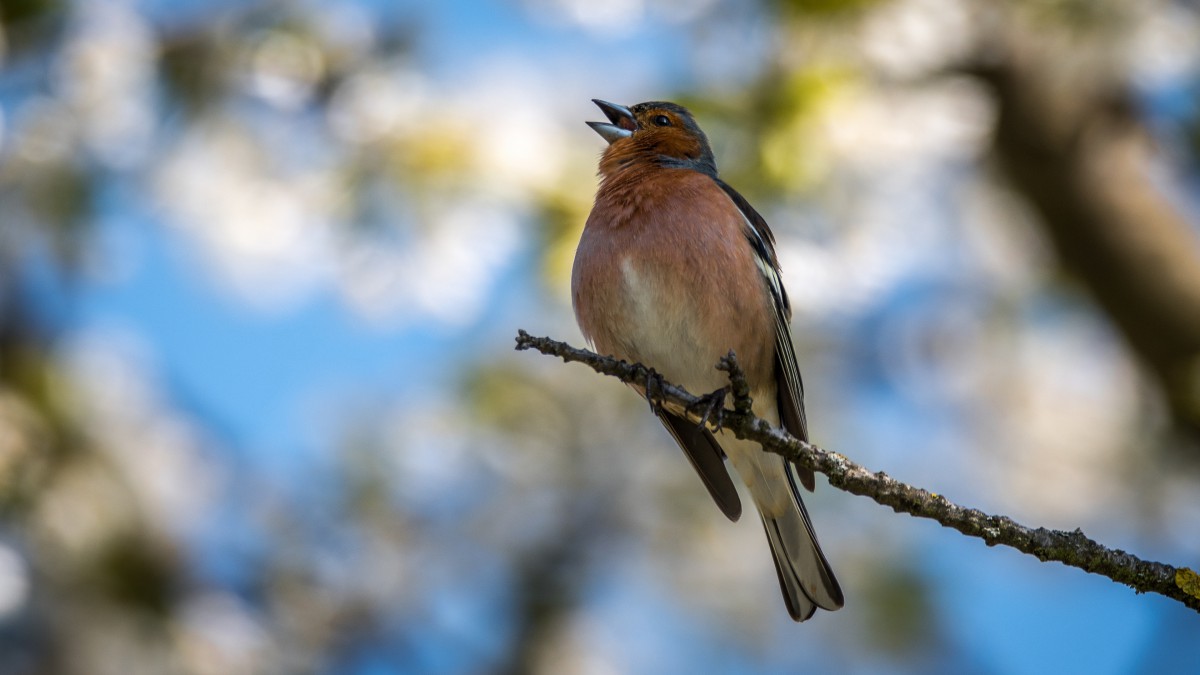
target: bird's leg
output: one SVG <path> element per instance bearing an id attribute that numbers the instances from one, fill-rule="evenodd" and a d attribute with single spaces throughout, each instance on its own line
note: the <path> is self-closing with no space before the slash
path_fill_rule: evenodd
<path id="1" fill-rule="evenodd" d="M 722 431 L 725 414 L 725 401 L 730 387 L 726 386 L 700 397 L 696 404 L 688 407 L 688 412 L 698 409 L 703 411 L 698 426 L 704 429 L 711 417 L 715 427 L 715 431 Z"/>
<path id="2" fill-rule="evenodd" d="M 663 410 L 663 400 L 664 380 L 662 376 L 652 368 L 647 368 L 645 380 L 645 395 L 650 406 L 651 412 L 657 415 Z"/>

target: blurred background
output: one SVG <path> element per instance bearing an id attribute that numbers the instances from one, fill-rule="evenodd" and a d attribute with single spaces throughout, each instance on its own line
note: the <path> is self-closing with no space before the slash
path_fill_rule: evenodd
<path id="1" fill-rule="evenodd" d="M 814 442 L 903 480 L 1033 525 L 1083 530 L 1107 545 L 1181 566 L 1200 567 L 1200 8 L 1192 1 L 1042 0 L 493 0 L 461 1 L 3 0 L 0 24 L 0 675 L 171 673 L 853 673 L 1200 672 L 1200 616 L 1174 602 L 962 536 L 819 484 L 808 506 L 847 596 L 846 608 L 797 626 L 788 619 L 759 526 L 725 521 L 664 431 L 629 390 L 582 367 L 511 349 L 517 327 L 583 345 L 570 310 L 569 271 L 604 142 L 582 123 L 601 116 L 589 101 L 675 100 L 690 106 L 711 138 L 723 173 L 772 223 L 791 296 Z"/>

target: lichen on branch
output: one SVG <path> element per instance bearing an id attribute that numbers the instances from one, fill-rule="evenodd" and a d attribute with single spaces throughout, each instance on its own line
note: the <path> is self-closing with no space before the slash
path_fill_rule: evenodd
<path id="1" fill-rule="evenodd" d="M 938 494 L 902 483 L 882 472 L 872 472 L 842 455 L 797 439 L 750 413 L 744 376 L 732 352 L 721 360 L 720 369 L 730 374 L 733 408 L 725 410 L 721 422 L 725 431 L 743 439 L 759 442 L 765 450 L 781 455 L 803 467 L 825 474 L 833 487 L 871 499 L 898 512 L 935 521 L 944 526 L 983 540 L 989 546 L 1003 545 L 1047 561 L 1055 561 L 1123 583 L 1140 593 L 1153 592 L 1171 598 L 1200 613 L 1200 575 L 1188 568 L 1143 560 L 1122 550 L 1109 548 L 1089 538 L 1079 529 L 1070 532 L 1025 526 L 1004 515 L 992 515 L 956 504 Z M 651 370 L 642 364 L 633 364 L 518 330 L 516 350 L 534 350 L 572 362 L 583 363 L 599 373 L 633 384 L 644 382 Z M 701 399 L 674 383 L 664 382 L 660 391 L 662 402 L 688 411 L 703 408 Z"/>

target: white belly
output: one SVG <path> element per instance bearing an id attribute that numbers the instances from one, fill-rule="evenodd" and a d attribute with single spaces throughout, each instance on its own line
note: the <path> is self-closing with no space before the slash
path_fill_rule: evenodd
<path id="1" fill-rule="evenodd" d="M 625 258 L 621 266 L 628 309 L 626 335 L 631 359 L 653 368 L 669 381 L 680 385 L 697 395 L 707 393 L 726 384 L 726 375 L 714 367 L 724 351 L 714 351 L 702 344 L 704 332 L 699 324 L 701 311 L 689 300 L 693 295 L 674 293 L 668 295 L 663 292 L 665 284 L 650 271 L 637 269 L 630 259 Z M 687 280 L 680 280 L 680 286 L 687 288 Z"/>

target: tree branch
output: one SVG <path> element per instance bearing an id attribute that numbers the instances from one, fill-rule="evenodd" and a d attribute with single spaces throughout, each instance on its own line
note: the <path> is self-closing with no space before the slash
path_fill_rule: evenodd
<path id="1" fill-rule="evenodd" d="M 1178 427 L 1200 438 L 1200 390 L 1197 375 L 1200 364 L 1200 239 L 1196 235 L 1196 223 L 1163 191 L 1147 129 L 1123 84 L 1101 87 L 1090 78 L 1077 76 L 1065 83 L 1058 56 L 1024 43 L 1002 51 L 1004 58 L 967 69 L 992 89 L 998 112 L 992 151 L 1011 184 L 1028 200 L 1054 247 L 1063 266 L 1080 279 L 1161 386 Z"/>
<path id="2" fill-rule="evenodd" d="M 746 388 L 736 386 L 745 378 L 732 352 L 721 361 L 721 369 L 728 372 L 733 385 L 734 409 L 725 411 L 722 427 L 739 438 L 760 442 L 765 449 L 789 459 L 803 467 L 825 474 L 833 487 L 871 499 L 898 512 L 932 520 L 967 535 L 982 539 L 988 546 L 1005 545 L 1044 561 L 1055 561 L 1112 579 L 1141 593 L 1154 592 L 1180 602 L 1200 613 L 1200 574 L 1188 568 L 1147 561 L 1120 550 L 1107 548 L 1076 530 L 1072 532 L 1027 527 L 1005 516 L 992 515 L 954 504 L 941 495 L 907 485 L 881 472 L 875 473 L 837 453 L 830 452 L 797 439 L 748 412 Z M 571 362 L 583 363 L 598 372 L 628 383 L 644 383 L 649 370 L 641 364 L 631 364 L 519 330 L 516 350 L 532 349 Z M 662 402 L 685 410 L 698 407 L 701 400 L 673 383 L 663 382 Z"/>

